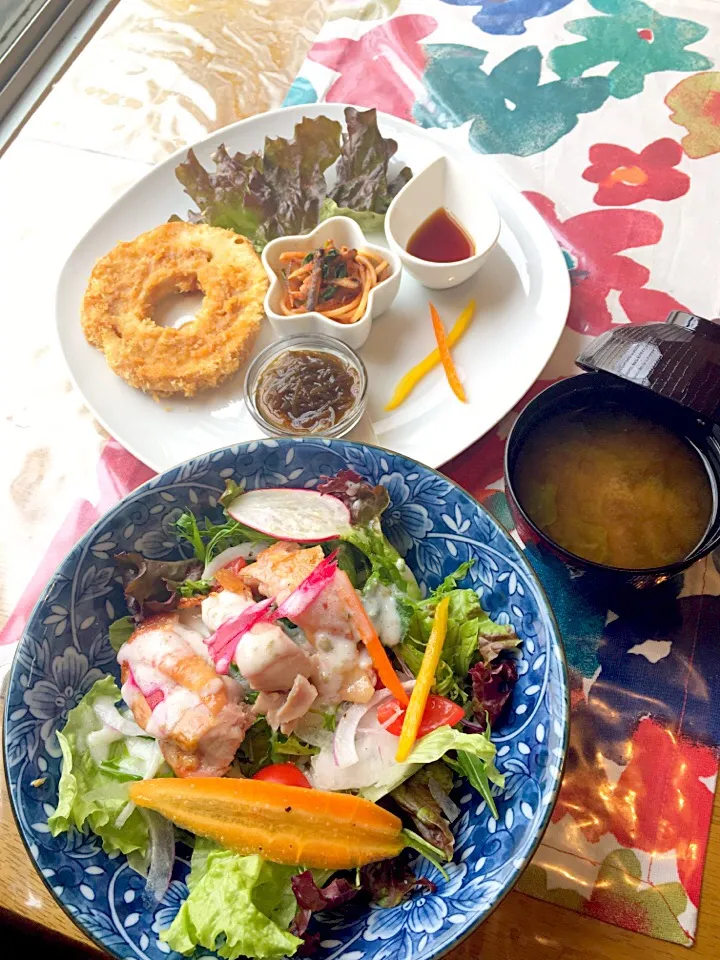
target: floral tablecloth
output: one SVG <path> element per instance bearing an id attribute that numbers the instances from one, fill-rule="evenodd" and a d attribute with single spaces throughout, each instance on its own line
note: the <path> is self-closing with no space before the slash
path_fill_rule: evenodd
<path id="1" fill-rule="evenodd" d="M 572 279 L 572 306 L 559 348 L 526 400 L 552 381 L 576 372 L 572 361 L 588 338 L 617 324 L 662 319 L 669 310 L 683 307 L 707 317 L 717 313 L 720 289 L 715 242 L 717 185 L 720 181 L 720 70 L 713 70 L 720 39 L 720 4 L 712 1 L 634 0 L 337 0 L 285 102 L 346 101 L 379 108 L 423 126 L 446 130 L 450 149 L 460 144 L 490 155 L 546 218 L 562 247 Z M 712 558 L 698 564 L 681 580 L 653 593 L 600 599 L 584 578 L 573 579 L 564 567 L 533 553 L 529 556 L 546 586 L 564 634 L 571 677 L 573 708 L 571 744 L 562 792 L 549 829 L 519 888 L 534 896 L 655 937 L 691 946 L 696 929 L 705 850 L 718 769 L 720 665 L 715 649 L 720 611 L 720 574 Z M 32 604 L 66 548 L 116 499 L 151 475 L 112 439 L 103 448 L 92 499 L 80 499 L 51 545 L 0 638 L 0 644 L 16 642 Z M 444 469 L 511 526 L 502 490 L 502 451 L 514 414 Z M 29 704 L 34 719 L 56 722 L 65 679 L 59 676 L 57 696 Z"/>

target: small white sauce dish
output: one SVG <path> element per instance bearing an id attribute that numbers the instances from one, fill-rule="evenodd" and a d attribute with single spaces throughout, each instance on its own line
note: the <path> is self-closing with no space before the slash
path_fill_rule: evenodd
<path id="1" fill-rule="evenodd" d="M 403 266 L 418 282 L 431 289 L 445 289 L 459 285 L 478 271 L 498 241 L 501 225 L 501 218 L 493 200 L 480 184 L 478 170 L 470 164 L 458 162 L 446 156 L 441 156 L 412 178 L 400 191 L 391 203 L 386 216 L 385 227 L 390 246 L 400 259 Z M 473 240 L 475 255 L 462 260 L 450 262 L 433 262 L 420 259 L 408 253 L 406 249 L 415 231 L 439 208 L 445 208 Z"/>
<path id="2" fill-rule="evenodd" d="M 270 282 L 264 303 L 265 311 L 275 332 L 284 337 L 301 334 L 322 334 L 336 338 L 354 349 L 361 347 L 369 336 L 373 319 L 389 309 L 399 290 L 401 278 L 401 264 L 397 255 L 386 248 L 377 246 L 366 241 L 362 230 L 353 219 L 343 216 L 336 216 L 324 221 L 313 231 L 307 234 L 277 238 L 264 247 L 261 258 Z M 345 324 L 314 311 L 288 316 L 281 312 L 284 289 L 280 272 L 281 268 L 280 255 L 285 252 L 301 250 L 308 252 L 322 247 L 327 240 L 332 240 L 335 245 L 367 250 L 381 256 L 389 265 L 389 275 L 370 291 L 366 311 L 355 323 Z"/>

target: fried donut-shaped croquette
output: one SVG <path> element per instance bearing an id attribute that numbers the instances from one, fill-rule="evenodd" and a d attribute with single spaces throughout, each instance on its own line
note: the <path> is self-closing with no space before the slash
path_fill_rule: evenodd
<path id="1" fill-rule="evenodd" d="M 263 315 L 263 300 L 268 283 L 261 261 L 248 240 L 229 230 L 184 222 L 171 222 L 152 229 L 132 241 L 120 243 L 94 265 L 82 306 L 82 326 L 88 342 L 102 350 L 111 369 L 131 385 L 158 397 L 182 394 L 189 396 L 213 387 L 237 371 L 247 357 L 257 336 Z M 152 319 L 154 306 L 167 294 L 202 291 L 204 300 L 194 319 L 177 328 L 158 326 Z"/>

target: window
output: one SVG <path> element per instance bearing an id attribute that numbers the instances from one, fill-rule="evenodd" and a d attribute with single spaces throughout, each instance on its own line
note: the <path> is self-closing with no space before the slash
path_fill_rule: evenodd
<path id="1" fill-rule="evenodd" d="M 118 0 L 0 0 L 0 153 L 6 147 L 35 107 L 40 102 L 52 83 L 72 60 L 87 38 L 100 24 Z"/>

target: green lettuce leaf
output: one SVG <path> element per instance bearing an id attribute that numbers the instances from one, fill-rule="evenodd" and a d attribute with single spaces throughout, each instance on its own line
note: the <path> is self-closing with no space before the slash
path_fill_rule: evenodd
<path id="1" fill-rule="evenodd" d="M 380 213 L 370 210 L 355 211 L 347 207 L 339 207 L 337 203 L 327 196 L 321 207 L 320 216 L 320 222 L 335 216 L 346 216 L 356 221 L 365 234 L 380 232 L 383 228 L 386 213 Z"/>
<path id="2" fill-rule="evenodd" d="M 126 854 L 137 851 L 146 856 L 148 844 L 148 827 L 139 810 L 135 809 L 121 828 L 114 827 L 115 821 L 128 802 L 128 782 L 137 778 L 142 762 L 141 753 L 146 749 L 144 741 L 153 746 L 149 738 L 126 738 L 111 745 L 107 762 L 99 766 L 93 759 L 88 748 L 88 735 L 103 728 L 93 708 L 99 698 L 112 698 L 113 702 L 120 700 L 120 692 L 113 678 L 109 676 L 96 682 L 77 707 L 70 711 L 63 731 L 57 734 L 63 757 L 57 808 L 48 821 L 51 834 L 55 836 L 74 827 L 81 831 L 86 826 L 102 839 L 103 849 L 108 853 L 119 851 Z"/>
<path id="3" fill-rule="evenodd" d="M 446 725 L 438 728 L 417 741 L 406 763 L 392 765 L 385 780 L 366 788 L 362 788 L 359 792 L 365 799 L 375 802 L 390 793 L 414 774 L 425 764 L 431 764 L 441 759 L 458 772 L 464 773 L 458 761 L 446 755 L 451 751 L 462 751 L 479 760 L 489 781 L 500 787 L 504 787 L 504 776 L 495 768 L 494 759 L 496 751 L 488 732 L 482 734 L 476 733 L 468 734 Z"/>
<path id="4" fill-rule="evenodd" d="M 484 734 L 476 733 L 465 733 L 447 725 L 438 728 L 417 741 L 408 759 L 409 764 L 424 764 L 431 763 L 442 758 L 451 750 L 460 751 L 482 762 L 484 771 L 490 781 L 500 787 L 504 787 L 504 775 L 499 772 L 494 763 L 496 749 L 487 730 Z"/>
<path id="5" fill-rule="evenodd" d="M 520 642 L 512 626 L 494 623 L 482 608 L 479 597 L 472 588 L 460 588 L 456 585 L 465 577 L 473 561 L 463 564 L 426 598 L 415 605 L 415 614 L 398 652 L 411 671 L 417 676 L 431 630 L 437 602 L 444 597 L 449 597 L 448 623 L 446 636 L 433 690 L 437 693 L 462 703 L 468 699 L 465 687 L 470 667 L 481 658 L 487 661 L 494 659 L 502 650 L 517 646 Z"/>
<path id="6" fill-rule="evenodd" d="M 136 628 L 135 620 L 130 616 L 126 616 L 118 619 L 110 624 L 108 634 L 111 647 L 117 653 L 127 640 L 129 640 Z"/>
<path id="7" fill-rule="evenodd" d="M 370 587 L 376 582 L 394 586 L 411 601 L 419 601 L 421 597 L 420 589 L 411 570 L 383 533 L 379 519 L 376 518 L 364 525 L 353 526 L 343 533 L 341 538 L 363 552 L 371 564 L 371 573 L 366 584 Z"/>
<path id="8" fill-rule="evenodd" d="M 160 937 L 172 950 L 189 955 L 199 946 L 209 950 L 217 950 L 220 956 L 232 960 L 240 956 L 265 960 L 293 955 L 302 941 L 287 930 L 298 907 L 289 881 L 298 868 L 271 863 L 256 855 L 242 856 L 223 849 L 204 839 L 196 838 L 188 882 L 189 894 L 169 929 L 162 931 Z"/>

